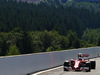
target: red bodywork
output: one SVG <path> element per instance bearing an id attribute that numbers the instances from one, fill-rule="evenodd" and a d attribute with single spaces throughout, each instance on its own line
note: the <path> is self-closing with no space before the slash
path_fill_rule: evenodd
<path id="1" fill-rule="evenodd" d="M 81 58 L 79 56 L 77 60 L 73 59 L 69 61 L 69 63 L 71 67 L 67 69 L 71 70 L 73 69 L 76 70 L 84 70 L 85 63 L 90 61 L 88 60 L 90 59 L 84 59 L 84 57 L 88 57 L 90 55 L 86 54 L 83 54 Z"/>
<path id="2" fill-rule="evenodd" d="M 80 69 L 80 67 L 84 67 L 84 65 L 87 61 L 88 63 L 88 60 L 70 60 L 70 67 L 71 65 L 72 69 L 79 70 L 83 70 L 85 69 Z"/>
<path id="3" fill-rule="evenodd" d="M 83 54 L 83 57 L 89 57 L 89 54 Z"/>

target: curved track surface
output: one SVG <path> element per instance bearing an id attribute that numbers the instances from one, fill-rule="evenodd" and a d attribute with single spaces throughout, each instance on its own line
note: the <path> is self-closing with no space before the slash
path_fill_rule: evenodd
<path id="1" fill-rule="evenodd" d="M 100 58 L 96 58 L 94 59 L 96 62 L 96 69 L 95 70 L 91 70 L 91 72 L 79 71 L 69 71 L 67 72 L 68 71 L 63 71 L 63 66 L 53 69 L 44 71 L 34 74 L 31 75 L 100 75 Z"/>

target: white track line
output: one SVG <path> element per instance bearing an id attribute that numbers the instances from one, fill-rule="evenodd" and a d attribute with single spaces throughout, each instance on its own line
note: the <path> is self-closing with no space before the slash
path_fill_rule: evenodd
<path id="1" fill-rule="evenodd" d="M 38 75 L 42 73 L 47 72 L 58 69 L 64 67 L 62 66 L 55 68 L 43 71 L 41 71 L 30 75 Z"/>

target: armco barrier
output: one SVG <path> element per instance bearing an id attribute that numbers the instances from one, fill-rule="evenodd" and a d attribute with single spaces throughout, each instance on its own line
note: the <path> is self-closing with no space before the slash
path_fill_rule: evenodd
<path id="1" fill-rule="evenodd" d="M 45 53 L 37 54 L 23 55 L 19 56 L 5 57 L 1 57 L 0 60 L 0 75 L 27 75 L 27 74 L 41 70 L 50 68 L 63 64 L 64 60 L 67 59 L 76 58 L 78 53 L 85 53 L 90 55 L 90 58 L 94 57 L 98 57 L 99 54 L 100 56 L 100 47 L 95 47 L 91 48 L 79 49 L 67 50 L 56 52 Z"/>

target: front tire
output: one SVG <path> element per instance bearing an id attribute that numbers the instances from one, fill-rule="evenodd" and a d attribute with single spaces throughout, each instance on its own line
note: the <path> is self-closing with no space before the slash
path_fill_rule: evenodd
<path id="1" fill-rule="evenodd" d="M 86 68 L 86 72 L 90 72 L 91 70 L 91 63 L 86 63 L 86 67 L 90 68 L 87 70 Z"/>
<path id="2" fill-rule="evenodd" d="M 95 69 L 96 65 L 96 62 L 95 61 L 91 61 L 91 69 Z"/>
<path id="3" fill-rule="evenodd" d="M 66 68 L 65 67 L 69 67 L 70 66 L 69 62 L 64 62 L 64 67 L 64 71 L 70 71 Z"/>
<path id="4" fill-rule="evenodd" d="M 64 71 L 70 71 L 68 69 L 64 68 Z"/>

